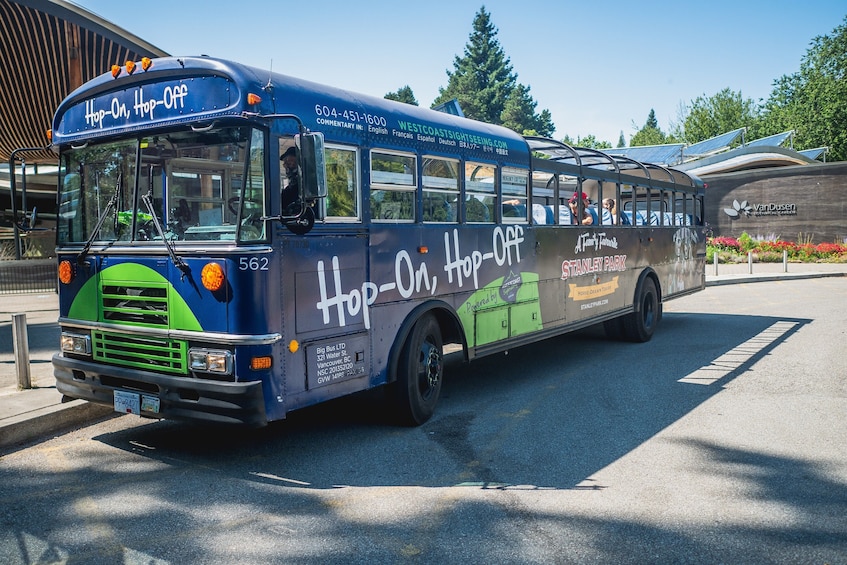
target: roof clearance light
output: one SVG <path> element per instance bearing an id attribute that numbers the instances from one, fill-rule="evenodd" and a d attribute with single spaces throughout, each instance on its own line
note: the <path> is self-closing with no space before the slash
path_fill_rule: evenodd
<path id="1" fill-rule="evenodd" d="M 64 260 L 59 263 L 58 270 L 58 275 L 60 282 L 66 285 L 72 281 L 74 277 L 74 270 L 73 266 L 71 262 L 67 260 Z"/>
<path id="2" fill-rule="evenodd" d="M 260 103 L 261 103 L 262 98 L 258 95 L 253 93 L 248 93 L 247 96 L 247 101 L 248 105 L 256 105 Z"/>
<path id="3" fill-rule="evenodd" d="M 121 71 L 121 67 L 118 65 L 112 65 L 111 69 L 111 73 L 113 77 L 113 78 L 117 78 L 119 75 Z"/>
<path id="4" fill-rule="evenodd" d="M 45 133 L 46 133 L 46 138 L 49 140 L 47 141 L 52 141 L 52 129 L 48 129 Z"/>
<path id="5" fill-rule="evenodd" d="M 203 268 L 201 272 L 201 280 L 204 287 L 212 292 L 218 291 L 223 285 L 225 281 L 225 275 L 221 266 L 216 263 L 208 263 Z"/>
<path id="6" fill-rule="evenodd" d="M 142 68 L 146 73 L 152 65 L 152 61 L 153 60 L 148 57 L 142 57 L 141 62 L 141 63 Z"/>
<path id="7" fill-rule="evenodd" d="M 126 70 L 129 75 L 131 75 L 135 72 L 136 66 L 135 61 L 131 61 L 127 60 L 125 64 Z"/>

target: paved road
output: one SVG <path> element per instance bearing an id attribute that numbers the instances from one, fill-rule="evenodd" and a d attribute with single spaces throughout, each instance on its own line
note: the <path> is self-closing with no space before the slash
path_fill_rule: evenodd
<path id="1" fill-rule="evenodd" d="M 846 352 L 847 278 L 826 278 L 713 287 L 667 305 L 660 330 L 649 344 L 614 343 L 589 330 L 450 369 L 436 417 L 421 428 L 394 428 L 379 415 L 379 397 L 373 393 L 322 405 L 253 433 L 119 417 L 4 455 L 0 463 L 0 563 L 628 563 L 847 563 L 847 360 Z"/>

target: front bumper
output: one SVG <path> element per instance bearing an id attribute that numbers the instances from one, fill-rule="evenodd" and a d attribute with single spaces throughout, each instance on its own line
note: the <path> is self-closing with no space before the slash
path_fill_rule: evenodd
<path id="1" fill-rule="evenodd" d="M 141 412 L 142 416 L 157 418 L 189 420 L 213 423 L 240 424 L 252 427 L 261 427 L 267 424 L 261 381 L 241 382 L 223 382 L 185 377 L 170 376 L 152 372 L 100 364 L 55 354 L 52 359 L 58 392 L 66 396 L 106 405 L 114 405 L 114 394 L 115 390 L 154 396 L 160 400 L 158 412 Z"/>

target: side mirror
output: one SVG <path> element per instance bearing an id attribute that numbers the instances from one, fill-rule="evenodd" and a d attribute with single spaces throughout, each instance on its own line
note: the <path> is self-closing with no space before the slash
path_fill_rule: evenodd
<path id="1" fill-rule="evenodd" d="M 299 136 L 299 140 L 303 180 L 302 187 L 304 200 L 310 201 L 327 196 L 324 138 L 322 133 L 304 133 Z"/>

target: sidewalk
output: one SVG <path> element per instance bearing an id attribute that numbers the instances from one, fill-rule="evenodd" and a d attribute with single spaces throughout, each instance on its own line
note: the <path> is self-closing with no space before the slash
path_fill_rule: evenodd
<path id="1" fill-rule="evenodd" d="M 112 408 L 78 400 L 62 403 L 62 397 L 56 390 L 51 361 L 52 356 L 58 349 L 60 331 L 57 323 L 58 313 L 58 296 L 51 294 L 11 295 L 0 294 L 0 450 L 8 447 L 113 415 Z M 710 286 L 803 278 L 812 278 L 832 276 L 847 276 L 847 264 L 811 264 L 789 263 L 787 274 L 782 263 L 754 263 L 751 275 L 748 263 L 733 265 L 720 264 L 716 276 L 714 265 L 706 265 L 706 285 Z M 33 388 L 21 391 L 17 388 L 17 377 L 12 339 L 12 314 L 25 313 L 30 357 L 30 377 Z"/>

